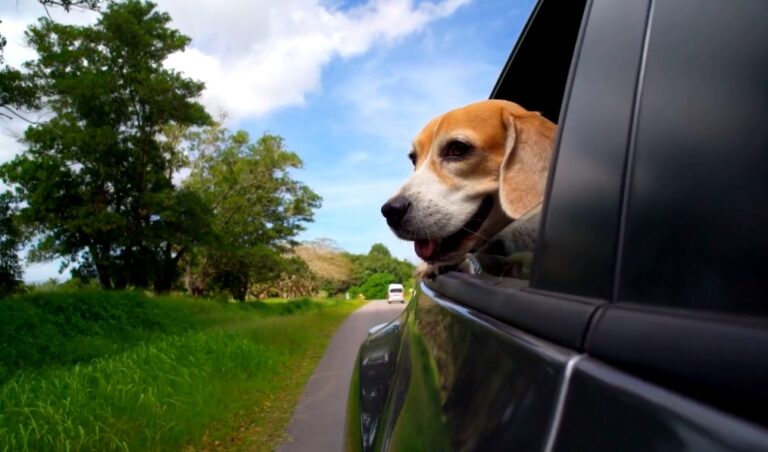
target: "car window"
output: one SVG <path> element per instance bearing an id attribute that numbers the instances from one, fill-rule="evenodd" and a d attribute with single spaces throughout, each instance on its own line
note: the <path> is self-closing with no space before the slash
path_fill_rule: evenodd
<path id="1" fill-rule="evenodd" d="M 475 273 L 526 280 L 530 279 L 531 266 L 533 261 L 535 243 L 538 232 L 541 214 L 541 203 L 512 223 L 490 240 L 473 255 Z"/>
<path id="2" fill-rule="evenodd" d="M 647 49 L 631 169 L 619 301 L 751 315 L 768 315 L 765 285 L 768 263 L 765 253 L 768 248 L 768 177 L 768 129 L 764 126 L 768 112 L 768 29 L 762 19 L 768 15 L 768 3 L 758 0 L 729 3 L 677 0 L 655 2 Z M 693 11 L 697 20 L 688 20 Z"/>

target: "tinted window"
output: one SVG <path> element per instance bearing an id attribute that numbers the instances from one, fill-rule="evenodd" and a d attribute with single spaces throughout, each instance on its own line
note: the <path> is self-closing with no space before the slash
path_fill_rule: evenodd
<path id="1" fill-rule="evenodd" d="M 620 292 L 620 300 L 747 314 L 768 313 L 765 282 L 768 270 L 768 129 L 766 122 L 768 115 L 768 41 L 768 3 L 763 0 L 716 1 L 688 0 L 659 0 L 654 3 L 636 127 L 636 137 L 627 210 Z"/>
<path id="2" fill-rule="evenodd" d="M 389 290 L 390 293 L 402 293 L 403 291 L 403 290 L 398 288 L 394 288 Z"/>
<path id="3" fill-rule="evenodd" d="M 607 299 L 612 295 L 619 215 L 627 146 L 648 8 L 647 0 L 620 1 L 610 0 L 592 0 L 581 47 L 575 61 L 575 71 L 564 115 L 559 147 L 547 204 L 545 208 L 542 241 L 539 245 L 532 286 L 550 291 Z"/>
<path id="4" fill-rule="evenodd" d="M 541 204 L 515 221 L 489 241 L 473 256 L 480 269 L 480 273 L 526 280 L 530 279 L 531 266 L 533 261 L 534 247 L 539 228 L 541 213 Z"/>

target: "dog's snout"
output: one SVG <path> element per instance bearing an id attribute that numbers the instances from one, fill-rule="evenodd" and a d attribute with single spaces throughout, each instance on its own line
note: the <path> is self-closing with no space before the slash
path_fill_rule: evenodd
<path id="1" fill-rule="evenodd" d="M 386 218 L 387 224 L 391 227 L 396 228 L 401 224 L 411 205 L 410 201 L 405 196 L 396 196 L 383 205 L 381 208 L 382 215 Z"/>

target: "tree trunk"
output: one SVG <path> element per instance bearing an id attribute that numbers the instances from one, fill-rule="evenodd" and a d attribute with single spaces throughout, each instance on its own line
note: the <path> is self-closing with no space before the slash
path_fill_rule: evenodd
<path id="1" fill-rule="evenodd" d="M 181 259 L 186 249 L 185 247 L 182 247 L 174 257 L 172 254 L 171 244 L 167 244 L 164 250 L 163 257 L 163 261 L 159 263 L 159 271 L 153 283 L 153 288 L 156 293 L 166 293 L 170 291 L 174 282 L 176 281 L 179 276 L 178 265 L 179 260 Z"/>
<path id="2" fill-rule="evenodd" d="M 89 251 L 97 272 L 98 280 L 101 288 L 105 290 L 112 289 L 112 284 L 110 272 L 110 268 L 108 259 L 104 259 L 105 250 L 108 257 L 109 253 L 109 247 L 105 245 L 89 245 Z"/>
<path id="3" fill-rule="evenodd" d="M 112 288 L 111 283 L 110 275 L 109 274 L 108 265 L 99 264 L 95 264 L 98 276 L 99 283 L 101 288 L 107 290 Z"/>

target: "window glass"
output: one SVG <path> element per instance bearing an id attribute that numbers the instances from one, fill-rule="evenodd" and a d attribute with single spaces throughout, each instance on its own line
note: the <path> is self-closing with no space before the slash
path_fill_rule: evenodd
<path id="1" fill-rule="evenodd" d="M 768 15 L 768 2 L 761 0 L 730 2 L 690 0 L 659 0 L 654 5 L 642 85 L 626 220 L 619 300 L 624 301 L 743 314 L 768 314 L 766 275 L 768 271 L 768 128 L 764 125 L 768 114 L 768 29 L 764 20 Z"/>
<path id="2" fill-rule="evenodd" d="M 530 274 L 535 242 L 540 222 L 541 203 L 533 209 L 512 223 L 490 240 L 471 257 L 475 273 L 507 277 L 526 280 L 530 278 Z"/>

